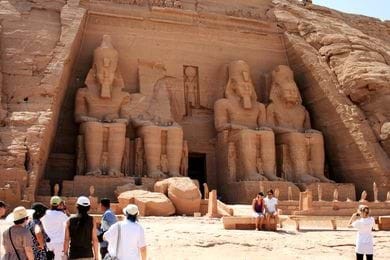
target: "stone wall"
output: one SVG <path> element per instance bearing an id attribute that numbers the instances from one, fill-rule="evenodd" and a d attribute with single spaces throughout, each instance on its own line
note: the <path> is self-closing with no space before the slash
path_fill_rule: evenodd
<path id="1" fill-rule="evenodd" d="M 33 202 L 38 182 L 42 177 L 50 148 L 55 132 L 59 111 L 75 58 L 79 48 L 84 20 L 85 9 L 78 7 L 78 1 L 51 1 L 1 1 L 0 18 L 2 22 L 1 47 L 3 90 L 2 102 L 6 104 L 8 115 L 5 121 L 6 125 L 0 128 L 0 185 L 4 185 L 3 181 L 16 180 L 21 184 L 22 198 Z"/>

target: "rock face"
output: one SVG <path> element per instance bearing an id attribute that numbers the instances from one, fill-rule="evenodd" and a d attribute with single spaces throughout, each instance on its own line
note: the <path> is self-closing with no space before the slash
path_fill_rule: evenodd
<path id="1" fill-rule="evenodd" d="M 141 216 L 169 216 L 175 214 L 175 208 L 171 201 L 162 193 L 145 191 L 143 190 L 134 190 L 130 191 L 124 192 L 118 196 L 119 205 L 122 209 L 130 203 L 138 205 L 139 210 Z"/>
<path id="2" fill-rule="evenodd" d="M 378 19 L 343 14 L 327 8 L 311 5 L 305 8 L 287 1 L 272 1 L 276 5 L 272 12 L 279 24 L 284 28 L 289 60 L 300 86 L 305 102 L 310 109 L 314 123 L 324 134 L 331 167 L 337 181 L 354 182 L 358 191 L 365 189 L 371 190 L 372 183 L 377 180 L 382 184 L 382 196 L 390 185 L 390 168 L 387 126 L 390 119 L 390 109 L 388 100 L 390 96 L 390 47 L 388 43 L 389 29 L 388 23 L 381 23 Z M 372 36 L 384 35 L 378 38 Z"/>
<path id="3" fill-rule="evenodd" d="M 60 107 L 78 49 L 85 9 L 68 2 L 59 0 L 53 1 L 40 1 L 1 1 L 0 6 L 1 36 L 1 57 L 2 91 L 0 100 L 4 105 L 0 107 L 0 121 L 2 121 L 3 108 L 7 109 L 8 115 L 4 121 L 6 125 L 0 128 L 0 186 L 4 185 L 3 180 L 11 180 L 19 182 L 21 191 L 19 200 L 23 198 L 33 202 L 38 183 L 43 177 L 44 165 L 50 149 L 50 145 L 53 139 Z"/>
<path id="4" fill-rule="evenodd" d="M 201 195 L 199 189 L 191 179 L 187 177 L 174 177 L 160 181 L 155 183 L 154 190 L 156 192 L 160 192 L 167 195 L 174 205 L 176 209 L 177 214 L 193 215 L 194 212 L 199 212 L 200 207 Z"/>

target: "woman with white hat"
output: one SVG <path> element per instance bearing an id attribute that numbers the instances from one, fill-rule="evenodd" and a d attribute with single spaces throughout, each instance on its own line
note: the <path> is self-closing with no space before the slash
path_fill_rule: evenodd
<path id="1" fill-rule="evenodd" d="M 5 250 L 5 254 L 3 260 L 23 260 L 27 259 L 30 260 L 34 260 L 34 257 L 32 247 L 33 243 L 32 239 L 32 235 L 26 227 L 29 217 L 31 217 L 35 210 L 27 210 L 22 206 L 20 206 L 15 208 L 11 214 L 7 216 L 6 221 L 15 223 L 15 224 L 3 232 L 3 243 Z"/>
<path id="2" fill-rule="evenodd" d="M 98 250 L 97 227 L 94 219 L 88 213 L 90 206 L 90 200 L 84 196 L 80 196 L 76 201 L 77 206 L 78 214 L 68 220 L 66 224 L 64 246 L 64 252 L 67 256 L 69 248 L 69 258 L 74 260 L 78 259 L 87 260 L 97 260 L 99 256 Z"/>
<path id="3" fill-rule="evenodd" d="M 126 218 L 125 220 L 118 222 L 111 226 L 108 230 L 104 235 L 104 239 L 108 242 L 108 254 L 112 257 L 116 257 L 120 260 L 140 260 L 138 259 L 146 260 L 146 246 L 144 234 L 144 230 L 141 225 L 137 224 L 137 217 L 139 213 L 137 206 L 133 204 L 129 204 L 122 210 Z"/>

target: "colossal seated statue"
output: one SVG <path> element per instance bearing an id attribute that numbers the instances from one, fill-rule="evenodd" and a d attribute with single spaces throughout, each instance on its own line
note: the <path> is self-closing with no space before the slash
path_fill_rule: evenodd
<path id="1" fill-rule="evenodd" d="M 96 175 L 107 174 L 111 176 L 122 176 L 121 167 L 125 146 L 126 125 L 128 124 L 128 117 L 125 112 L 130 100 L 130 95 L 122 90 L 124 84 L 118 68 L 118 52 L 113 48 L 110 36 L 104 34 L 101 46 L 94 50 L 93 65 L 88 74 L 85 83 L 86 87 L 78 89 L 76 96 L 75 109 L 75 121 L 80 124 L 80 133 L 84 135 L 84 147 L 86 156 L 87 170 L 86 175 Z M 107 158 L 102 159 L 105 148 L 107 151 Z"/>
<path id="2" fill-rule="evenodd" d="M 281 180 L 275 174 L 275 152 L 274 135 L 272 129 L 265 127 L 266 121 L 266 113 L 265 106 L 257 101 L 257 97 L 251 77 L 249 65 L 245 62 L 240 60 L 231 62 L 228 67 L 229 77 L 225 91 L 225 98 L 221 99 L 216 102 L 214 107 L 215 117 L 215 127 L 220 135 L 227 135 L 227 143 L 234 143 L 235 158 L 226 158 L 235 161 L 236 177 L 239 180 L 249 181 L 272 180 Z"/>
<path id="3" fill-rule="evenodd" d="M 136 128 L 138 137 L 142 139 L 148 177 L 157 178 L 163 178 L 167 177 L 165 173 L 172 177 L 179 176 L 185 174 L 181 169 L 184 160 L 186 160 L 185 155 L 183 155 L 183 151 L 185 144 L 183 140 L 183 131 L 180 125 L 174 121 L 175 107 L 175 103 L 172 87 L 170 83 L 170 77 L 163 77 L 157 81 L 154 86 L 152 96 L 145 112 L 132 118 L 132 123 Z"/>
<path id="4" fill-rule="evenodd" d="M 277 158 L 285 163 L 287 160 L 292 167 L 288 170 L 284 169 L 285 178 L 289 181 L 300 183 L 323 182 L 334 182 L 324 177 L 324 163 L 325 159 L 324 150 L 324 143 L 322 133 L 311 128 L 309 114 L 302 104 L 302 100 L 298 89 L 295 83 L 293 72 L 288 66 L 280 65 L 272 72 L 272 82 L 270 94 L 271 103 L 267 107 L 267 119 L 269 123 L 273 128 L 276 134 L 276 143 L 277 147 L 282 149 L 286 148 L 282 154 L 283 158 Z"/>

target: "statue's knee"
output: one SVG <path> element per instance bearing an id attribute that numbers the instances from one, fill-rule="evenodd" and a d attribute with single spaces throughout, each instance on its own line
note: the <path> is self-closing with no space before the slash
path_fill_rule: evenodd
<path id="1" fill-rule="evenodd" d="M 85 131 L 101 131 L 102 129 L 102 123 L 98 122 L 86 122 L 82 124 L 82 129 L 83 127 Z"/>

